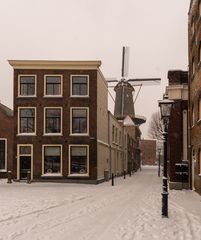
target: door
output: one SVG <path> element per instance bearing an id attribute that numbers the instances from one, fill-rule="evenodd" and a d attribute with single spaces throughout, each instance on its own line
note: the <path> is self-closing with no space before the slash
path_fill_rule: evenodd
<path id="1" fill-rule="evenodd" d="M 31 173 L 31 156 L 20 156 L 20 180 L 27 179 L 27 172 L 30 171 Z"/>

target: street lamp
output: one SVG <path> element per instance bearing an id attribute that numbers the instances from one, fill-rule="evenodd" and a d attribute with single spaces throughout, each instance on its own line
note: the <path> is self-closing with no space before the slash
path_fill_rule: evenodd
<path id="1" fill-rule="evenodd" d="M 161 148 L 158 148 L 158 177 L 160 177 L 160 164 L 161 166 L 160 162 L 160 158 Z"/>
<path id="2" fill-rule="evenodd" d="M 169 118 L 170 118 L 171 110 L 172 106 L 174 102 L 173 100 L 169 100 L 165 95 L 164 98 L 164 99 L 159 101 L 158 100 L 161 113 L 161 118 L 163 122 L 164 131 L 163 132 L 164 150 L 164 157 L 163 176 L 163 181 L 162 200 L 162 216 L 164 217 L 168 217 L 168 187 L 167 169 L 167 141 Z"/>

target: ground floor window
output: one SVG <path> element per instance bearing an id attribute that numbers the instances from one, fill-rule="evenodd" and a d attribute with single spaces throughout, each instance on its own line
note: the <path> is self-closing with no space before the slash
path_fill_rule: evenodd
<path id="1" fill-rule="evenodd" d="M 60 145 L 53 145 L 55 146 L 50 145 L 46 145 L 44 146 L 43 147 L 43 174 L 61 174 L 61 168 L 62 150 L 62 146 Z"/>
<path id="2" fill-rule="evenodd" d="M 85 175 L 89 175 L 89 150 L 88 145 L 70 145 L 70 149 L 69 153 L 70 157 L 70 161 L 69 163 L 70 165 L 69 170 L 69 174 L 72 175 L 74 174 L 82 176 Z"/>
<path id="3" fill-rule="evenodd" d="M 7 161 L 6 162 L 7 155 L 7 140 L 5 139 L 0 139 L 0 171 L 5 170 L 6 170 L 7 166 L 6 167 Z"/>

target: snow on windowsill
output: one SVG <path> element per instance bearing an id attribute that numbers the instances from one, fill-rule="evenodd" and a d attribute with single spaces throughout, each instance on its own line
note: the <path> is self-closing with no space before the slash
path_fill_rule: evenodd
<path id="1" fill-rule="evenodd" d="M 89 177 L 89 175 L 87 174 L 72 174 L 68 175 L 68 177 Z"/>
<path id="2" fill-rule="evenodd" d="M 3 172 L 4 173 L 8 171 L 5 169 L 0 169 L 0 172 Z"/>
<path id="3" fill-rule="evenodd" d="M 60 173 L 44 173 L 46 174 L 42 174 L 41 177 L 62 177 L 62 174 Z"/>

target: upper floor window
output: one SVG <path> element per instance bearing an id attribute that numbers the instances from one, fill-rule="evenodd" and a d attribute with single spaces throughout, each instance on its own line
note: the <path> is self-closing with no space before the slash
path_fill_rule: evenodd
<path id="1" fill-rule="evenodd" d="M 71 78 L 71 96 L 83 96 L 81 97 L 89 96 L 89 76 L 87 75 L 72 75 Z"/>
<path id="2" fill-rule="evenodd" d="M 200 64 L 201 60 L 201 41 L 200 41 L 198 53 L 198 61 Z"/>
<path id="3" fill-rule="evenodd" d="M 32 97 L 36 96 L 36 76 L 34 75 L 19 75 L 18 80 L 18 96 L 23 97 Z"/>
<path id="4" fill-rule="evenodd" d="M 199 16 L 201 16 L 201 1 L 199 1 Z"/>
<path id="5" fill-rule="evenodd" d="M 45 108 L 44 125 L 45 134 L 61 134 L 62 132 L 62 110 L 61 108 L 47 107 L 49 108 Z"/>
<path id="6" fill-rule="evenodd" d="M 62 76 L 60 75 L 45 75 L 44 91 L 44 95 L 47 96 L 53 97 L 58 96 L 62 96 Z"/>
<path id="7" fill-rule="evenodd" d="M 18 134 L 35 134 L 36 128 L 35 108 L 18 107 Z"/>
<path id="8" fill-rule="evenodd" d="M 117 144 L 118 138 L 118 128 L 116 128 L 115 137 L 115 141 Z"/>
<path id="9" fill-rule="evenodd" d="M 89 122 L 88 113 L 88 108 L 71 108 L 71 117 L 72 115 L 71 122 L 71 134 L 88 134 L 88 120 Z"/>
<path id="10" fill-rule="evenodd" d="M 121 141 L 121 136 L 122 138 L 121 132 L 120 130 L 119 135 L 119 144 L 120 146 L 122 142 Z"/>

